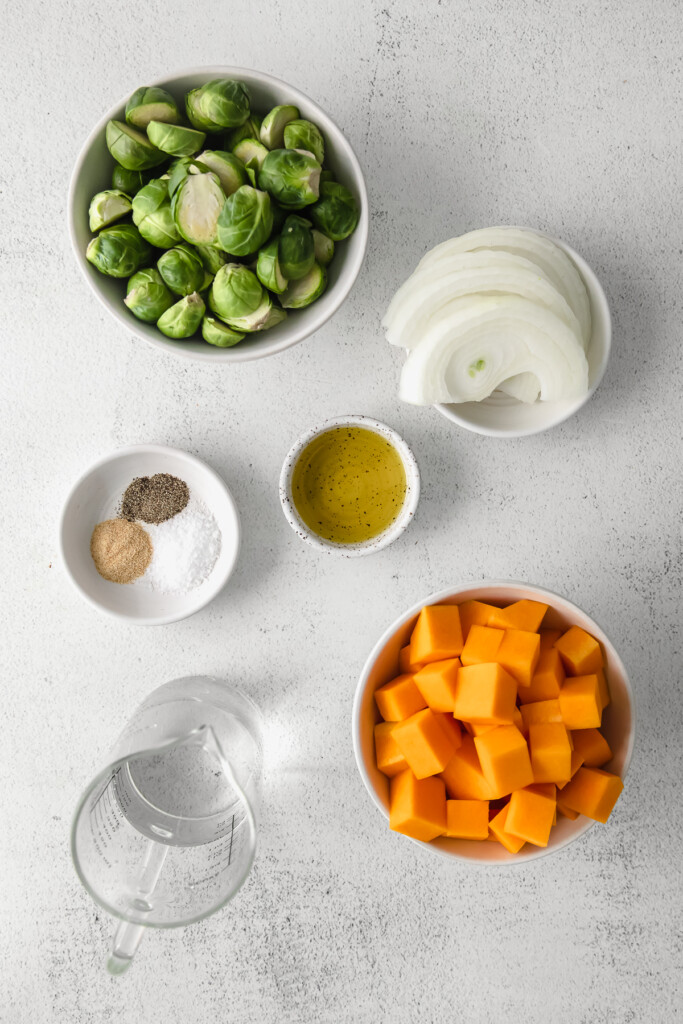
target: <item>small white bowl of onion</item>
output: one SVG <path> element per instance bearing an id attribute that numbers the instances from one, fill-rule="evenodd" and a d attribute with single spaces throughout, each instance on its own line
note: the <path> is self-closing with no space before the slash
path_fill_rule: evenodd
<path id="1" fill-rule="evenodd" d="M 611 345 L 611 319 L 607 300 L 598 278 L 581 256 L 563 242 L 530 228 L 498 227 L 477 230 L 445 242 L 428 252 L 394 297 L 383 320 L 389 342 L 408 351 L 401 375 L 400 398 L 415 405 L 434 405 L 442 415 L 469 430 L 490 436 L 519 437 L 542 432 L 565 421 L 586 403 L 597 388 L 605 372 Z"/>

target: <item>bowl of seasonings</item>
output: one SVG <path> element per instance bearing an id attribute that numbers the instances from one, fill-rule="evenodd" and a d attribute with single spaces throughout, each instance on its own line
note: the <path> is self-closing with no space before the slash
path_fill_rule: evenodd
<path id="1" fill-rule="evenodd" d="M 64 568 L 81 595 L 102 612 L 143 625 L 165 624 L 185 618 L 208 604 L 225 585 L 236 563 L 240 542 L 239 518 L 233 498 L 223 480 L 199 459 L 185 452 L 159 445 L 140 445 L 120 449 L 93 464 L 74 485 L 66 501 L 60 524 L 60 546 Z"/>
<path id="2" fill-rule="evenodd" d="M 349 557 L 369 554 L 384 548 L 400 536 L 412 520 L 419 500 L 420 474 L 414 455 L 404 440 L 391 428 L 371 418 L 357 415 L 330 419 L 321 426 L 308 431 L 293 445 L 284 462 L 280 480 L 280 499 L 285 516 L 297 535 L 317 549 Z"/>

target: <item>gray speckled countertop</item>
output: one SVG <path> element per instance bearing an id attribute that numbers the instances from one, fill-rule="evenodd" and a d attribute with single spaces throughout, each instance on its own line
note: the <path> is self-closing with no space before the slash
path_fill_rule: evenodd
<path id="1" fill-rule="evenodd" d="M 140 1024 L 151 1021 L 310 1024 L 552 1022 L 556 1024 L 669 1024 L 681 1013 L 682 897 L 681 507 L 683 503 L 680 172 L 683 9 L 674 3 L 473 0 L 345 4 L 307 0 L 96 4 L 56 0 L 7 7 L 0 46 L 4 126 L 0 182 L 3 554 L 1 808 L 0 1020 L 5 1024 Z M 275 359 L 232 367 L 183 362 L 136 341 L 105 314 L 80 277 L 66 237 L 66 191 L 73 160 L 91 126 L 120 95 L 165 72 L 200 63 L 235 63 L 271 71 L 317 99 L 347 133 L 365 169 L 372 207 L 371 239 L 364 271 L 347 304 L 319 334 Z M 388 829 L 364 790 L 353 761 L 349 719 L 356 678 L 377 635 L 410 603 L 452 582 L 488 577 L 527 579 L 564 594 L 598 618 L 622 655 L 637 690 L 639 739 L 626 788 L 611 821 L 556 856 L 509 870 L 479 870 L 431 859 Z M 112 926 L 80 887 L 69 859 L 69 823 L 76 799 L 130 712 L 148 691 L 169 678 L 199 672 L 227 676 L 252 695 L 267 716 L 268 764 L 259 856 L 251 877 L 232 905 L 198 926 L 147 936 L 131 973 L 115 981 L 103 971 Z M 395 397 L 401 356 L 385 343 L 378 322 L 390 296 L 426 249 L 451 234 L 494 223 L 530 224 L 567 240 L 596 268 L 615 317 L 613 355 L 603 386 L 582 413 L 549 434 L 508 443 L 467 434 L 429 410 L 401 406 Z M 215 603 L 188 621 L 152 630 L 130 628 L 96 614 L 68 584 L 58 559 L 55 522 L 68 487 L 86 465 L 116 445 L 160 441 L 195 452 L 223 475 L 236 496 L 245 530 L 240 565 Z M 414 523 L 397 543 L 371 558 L 349 561 L 322 556 L 296 539 L 279 508 L 277 479 L 291 441 L 317 420 L 349 412 L 365 413 L 395 426 L 413 448 L 422 470 L 423 495 Z"/>

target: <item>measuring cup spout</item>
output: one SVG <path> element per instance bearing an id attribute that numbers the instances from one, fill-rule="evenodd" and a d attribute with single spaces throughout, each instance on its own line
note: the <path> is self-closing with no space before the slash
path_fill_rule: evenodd
<path id="1" fill-rule="evenodd" d="M 145 926 L 128 922 L 122 921 L 115 933 L 111 952 L 107 961 L 107 969 L 109 973 L 116 976 L 125 973 L 130 966 L 146 930 Z"/>

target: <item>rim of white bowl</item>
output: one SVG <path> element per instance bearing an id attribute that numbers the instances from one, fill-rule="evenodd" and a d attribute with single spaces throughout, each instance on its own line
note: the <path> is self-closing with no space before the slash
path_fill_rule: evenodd
<path id="1" fill-rule="evenodd" d="M 419 501 L 420 491 L 420 472 L 415 456 L 405 441 L 394 429 L 375 419 L 360 414 L 330 418 L 301 435 L 290 449 L 284 461 L 280 475 L 279 490 L 281 504 L 285 516 L 291 527 L 299 537 L 318 550 L 347 557 L 357 557 L 374 553 L 394 542 L 406 529 L 412 520 Z M 368 541 L 354 544 L 344 544 L 326 541 L 311 531 L 299 516 L 292 497 L 291 482 L 295 466 L 303 450 L 316 437 L 333 429 L 348 426 L 360 426 L 374 431 L 391 443 L 401 457 L 406 476 L 406 496 L 402 507 L 397 517 L 389 527 L 376 537 Z"/>
<path id="2" fill-rule="evenodd" d="M 366 254 L 369 229 L 369 210 L 367 189 L 362 169 L 353 147 L 335 121 L 309 96 L 283 80 L 255 69 L 223 65 L 207 65 L 181 69 L 174 74 L 162 76 L 149 82 L 150 87 L 173 87 L 174 80 L 195 74 L 237 77 L 252 76 L 275 89 L 284 88 L 290 97 L 313 107 L 328 134 L 334 135 L 336 144 L 346 151 L 360 199 L 360 218 L 354 234 L 362 243 L 353 257 L 344 264 L 348 277 L 331 307 L 313 317 L 292 336 L 274 337 L 267 346 L 219 348 L 207 345 L 207 352 L 170 344 L 162 335 L 157 338 L 138 331 L 137 326 L 118 306 L 109 302 L 98 288 L 89 271 L 89 265 L 77 242 L 75 226 L 75 186 L 84 162 L 92 146 L 107 124 L 125 105 L 130 96 L 130 91 L 110 108 L 90 132 L 80 150 L 71 175 L 67 201 L 67 219 L 71 247 L 84 279 L 101 304 L 126 330 L 154 347 L 178 357 L 201 361 L 234 363 L 249 361 L 280 353 L 311 336 L 336 314 L 351 292 L 360 272 Z M 328 294 L 334 294 L 334 288 L 342 283 L 338 280 Z"/>
<path id="3" fill-rule="evenodd" d="M 100 457 L 83 471 L 70 488 L 64 500 L 58 523 L 58 541 L 60 560 L 68 579 L 79 594 L 91 607 L 117 620 L 143 626 L 165 625 L 188 618 L 208 605 L 222 590 L 233 573 L 238 560 L 241 547 L 242 533 L 238 509 L 232 494 L 224 480 L 212 467 L 196 456 L 184 450 L 165 445 L 140 443 L 142 444 L 124 446 Z M 212 573 L 206 582 L 212 584 L 202 589 L 201 600 L 188 604 L 186 609 L 172 614 L 156 616 L 145 616 L 125 613 L 108 608 L 96 600 L 82 587 L 73 574 L 65 551 L 64 536 L 67 510 L 77 490 L 93 472 L 118 459 L 136 453 L 171 455 L 192 464 L 214 481 L 224 494 L 234 517 L 234 549 L 232 558 L 220 574 Z"/>
<path id="4" fill-rule="evenodd" d="M 503 405 L 518 406 L 518 400 L 498 392 L 479 403 L 438 403 L 433 406 L 445 418 L 470 431 L 481 435 L 503 438 L 514 438 L 537 435 L 558 426 L 573 416 L 588 402 L 602 382 L 609 360 L 611 350 L 612 328 L 610 308 L 600 280 L 585 259 L 565 241 L 536 228 L 517 225 L 497 225 L 496 227 L 514 227 L 537 234 L 552 241 L 570 257 L 577 267 L 587 289 L 592 310 L 598 308 L 605 325 L 602 359 L 586 394 L 572 403 L 562 404 L 562 411 L 549 422 L 521 429 L 490 427 L 473 422 L 457 410 L 475 404 Z M 551 403 L 542 403 L 545 407 Z"/>
<path id="5" fill-rule="evenodd" d="M 372 783 L 361 752 L 360 735 L 360 710 L 370 674 L 380 653 L 399 628 L 426 606 L 436 604 L 445 599 L 456 597 L 463 591 L 491 588 L 522 588 L 548 600 L 543 603 L 561 602 L 570 612 L 575 611 L 589 619 L 598 637 L 608 648 L 612 659 L 618 666 L 629 698 L 631 714 L 631 725 L 625 748 L 623 767 L 620 774 L 622 781 L 626 779 L 634 750 L 636 733 L 636 704 L 634 691 L 624 664 L 609 637 L 593 617 L 563 596 L 547 589 L 521 581 L 506 579 L 463 582 L 436 592 L 415 603 L 389 626 L 374 645 L 364 664 L 356 688 L 352 709 L 352 742 L 357 767 L 363 783 L 373 802 L 388 823 L 389 816 Z M 597 822 L 587 818 L 582 828 L 557 845 L 535 849 L 521 857 L 512 856 L 499 860 L 480 860 L 474 857 L 464 857 L 456 853 L 410 837 L 404 837 L 422 849 L 458 864 L 494 868 L 523 865 L 561 851 L 586 834 Z"/>

